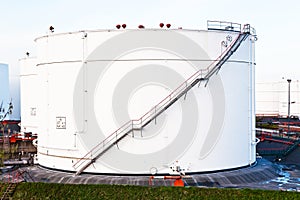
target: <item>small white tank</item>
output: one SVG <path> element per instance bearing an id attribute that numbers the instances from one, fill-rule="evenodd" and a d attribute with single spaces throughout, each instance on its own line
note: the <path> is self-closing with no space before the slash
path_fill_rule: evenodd
<path id="1" fill-rule="evenodd" d="M 22 118 L 21 125 L 21 131 L 22 133 L 26 132 L 30 132 L 35 135 L 39 134 L 37 128 L 38 126 L 38 117 L 39 119 L 38 110 L 39 110 L 38 105 L 41 96 L 40 93 L 41 88 L 39 86 L 41 81 L 38 80 L 36 65 L 37 59 L 30 57 L 19 60 L 20 66 L 20 82 L 21 82 L 20 86 L 21 108 L 21 114 Z"/>
<path id="2" fill-rule="evenodd" d="M 9 95 L 9 76 L 8 65 L 6 64 L 0 63 L 0 121 L 3 120 L 9 120 L 9 115 L 7 115 L 4 119 L 5 114 L 7 111 L 9 107 L 10 100 Z"/>

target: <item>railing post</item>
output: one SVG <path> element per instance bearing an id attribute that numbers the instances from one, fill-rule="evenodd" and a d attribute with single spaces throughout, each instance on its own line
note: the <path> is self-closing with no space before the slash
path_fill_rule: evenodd
<path id="1" fill-rule="evenodd" d="M 154 122 L 155 120 L 155 126 L 157 124 L 156 117 L 157 117 L 156 114 L 156 108 L 157 106 L 154 107 L 155 112 L 154 113 L 155 117 Z"/>
<path id="2" fill-rule="evenodd" d="M 143 125 L 143 121 L 141 117 L 141 127 L 140 125 L 141 136 L 142 138 L 142 133 Z"/>
<path id="3" fill-rule="evenodd" d="M 131 122 L 132 130 L 131 128 L 132 132 L 132 137 L 134 137 L 134 123 L 133 125 L 134 121 L 132 119 Z"/>
<path id="4" fill-rule="evenodd" d="M 184 100 L 186 100 L 187 93 L 187 89 L 188 85 L 187 87 L 187 81 L 185 82 L 186 84 L 185 83 L 186 87 L 185 89 L 186 91 L 184 96 Z"/>

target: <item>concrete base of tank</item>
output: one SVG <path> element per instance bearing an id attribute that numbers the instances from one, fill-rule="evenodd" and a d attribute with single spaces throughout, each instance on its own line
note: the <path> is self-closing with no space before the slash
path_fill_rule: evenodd
<path id="1" fill-rule="evenodd" d="M 211 173 L 187 175 L 182 177 L 185 186 L 208 187 L 233 188 L 253 188 L 257 189 L 282 190 L 291 190 L 300 191 L 300 169 L 294 169 L 292 173 L 287 173 L 282 170 L 286 169 L 280 165 L 275 164 L 264 159 L 257 159 L 257 164 L 252 166 L 234 170 Z M 31 178 L 24 181 L 33 182 L 31 181 L 39 182 L 73 184 L 108 184 L 129 185 L 152 186 L 173 186 L 176 179 L 176 177 L 166 176 L 120 176 L 87 174 L 83 174 L 79 176 L 74 176 L 74 173 L 63 172 L 44 168 L 39 166 L 32 166 L 25 169 L 29 174 Z"/>

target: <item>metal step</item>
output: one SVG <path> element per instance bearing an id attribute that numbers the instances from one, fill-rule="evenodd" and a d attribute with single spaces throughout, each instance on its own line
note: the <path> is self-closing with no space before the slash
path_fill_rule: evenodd
<path id="1" fill-rule="evenodd" d="M 11 199 L 13 195 L 13 193 L 14 193 L 17 186 L 17 183 L 9 183 L 6 189 L 1 198 L 1 200 Z"/>

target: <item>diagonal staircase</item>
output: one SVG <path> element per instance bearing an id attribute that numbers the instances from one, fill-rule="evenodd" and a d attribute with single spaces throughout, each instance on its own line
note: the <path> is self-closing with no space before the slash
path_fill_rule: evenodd
<path id="1" fill-rule="evenodd" d="M 295 142 L 288 148 L 283 152 L 283 157 L 286 156 L 292 152 L 297 148 L 298 148 L 299 144 L 300 144 L 300 140 L 295 140 L 297 141 L 293 141 Z"/>
<path id="2" fill-rule="evenodd" d="M 8 183 L 7 187 L 6 188 L 6 189 L 2 195 L 1 200 L 7 200 L 12 199 L 13 193 L 14 193 L 18 183 Z"/>
<path id="3" fill-rule="evenodd" d="M 223 65 L 239 47 L 244 40 L 250 35 L 251 28 L 250 25 L 245 25 L 243 30 L 236 38 L 218 58 L 205 69 L 201 69 L 195 73 L 165 98 L 156 105 L 141 117 L 141 118 L 129 121 L 119 128 L 92 149 L 84 156 L 75 163 L 73 167 L 76 171 L 75 176 L 80 174 L 100 157 L 113 146 L 129 134 L 139 130 L 140 131 L 152 121 L 154 120 L 191 89 L 196 85 L 202 81 L 209 81 L 210 77 L 214 74 L 218 72 Z"/>

